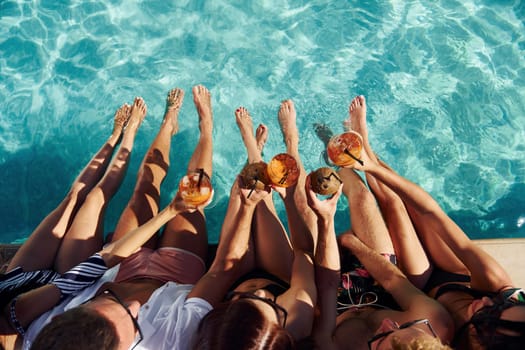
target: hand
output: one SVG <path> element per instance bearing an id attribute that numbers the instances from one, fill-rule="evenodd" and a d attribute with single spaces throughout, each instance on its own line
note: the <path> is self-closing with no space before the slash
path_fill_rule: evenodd
<path id="1" fill-rule="evenodd" d="M 261 200 L 265 198 L 269 195 L 271 195 L 271 188 L 267 187 L 263 190 L 246 188 L 244 184 L 241 175 L 236 178 L 237 183 L 235 187 L 238 189 L 238 192 L 241 196 L 242 203 L 249 206 L 254 206 L 258 204 Z"/>
<path id="2" fill-rule="evenodd" d="M 357 161 L 356 161 L 351 165 L 345 167 L 347 168 L 352 168 L 356 170 L 364 171 L 368 171 L 370 167 L 373 163 L 364 148 L 362 148 L 360 156 L 361 163 Z"/>
<path id="3" fill-rule="evenodd" d="M 188 204 L 184 201 L 179 191 L 177 191 L 176 196 L 175 196 L 170 204 L 170 207 L 174 208 L 178 213 L 183 212 L 193 212 L 199 208 L 200 207 L 204 208 L 207 204 L 208 205 L 211 200 L 212 196 L 210 198 L 207 202 L 202 205 L 197 207 L 198 206 Z"/>
<path id="4" fill-rule="evenodd" d="M 278 193 L 283 201 L 284 201 L 288 198 L 290 198 L 293 200 L 297 184 L 295 184 L 291 186 L 285 188 L 285 187 L 272 186 L 272 189 Z"/>
<path id="5" fill-rule="evenodd" d="M 315 212 L 317 216 L 322 218 L 329 219 L 333 218 L 335 216 L 335 212 L 337 208 L 337 203 L 340 196 L 342 192 L 343 185 L 341 184 L 337 192 L 329 198 L 324 200 L 320 200 L 317 196 L 315 192 L 311 188 L 311 179 L 310 175 L 307 175 L 305 183 L 305 189 L 307 196 L 307 202 L 310 207 Z"/>

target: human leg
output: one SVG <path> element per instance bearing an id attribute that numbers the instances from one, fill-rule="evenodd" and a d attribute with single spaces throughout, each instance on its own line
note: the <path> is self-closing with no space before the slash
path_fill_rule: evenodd
<path id="1" fill-rule="evenodd" d="M 398 261 L 398 265 L 413 284 L 422 289 L 432 272 L 432 267 L 419 239 L 403 202 L 393 191 L 381 182 L 376 180 L 372 175 L 366 173 L 367 182 L 379 206 L 390 235 Z M 356 131 L 363 136 L 363 146 L 369 157 L 372 162 L 378 163 L 378 160 L 369 143 L 368 132 L 366 121 L 366 102 L 364 96 L 356 96 L 351 102 L 349 106 L 349 118 L 344 121 L 345 128 Z"/>
<path id="2" fill-rule="evenodd" d="M 365 184 L 355 171 L 347 168 L 343 168 L 338 172 L 343 182 L 343 192 L 348 199 L 352 226 L 352 229 L 358 238 L 369 247 L 379 253 L 388 254 L 394 254 L 394 248 L 387 229 L 373 195 L 367 188 Z"/>
<path id="3" fill-rule="evenodd" d="M 206 261 L 208 242 L 207 232 L 203 208 L 191 213 L 185 213 L 178 215 L 167 223 L 161 238 L 160 246 L 177 247 L 194 253 Z M 188 165 L 188 171 L 199 169 L 203 169 L 206 174 L 211 177 L 212 173 L 212 158 L 213 146 L 212 142 L 213 120 L 210 91 L 202 85 L 193 87 L 193 100 L 199 116 L 199 123 L 200 135 L 198 143 L 192 155 Z"/>
<path id="4" fill-rule="evenodd" d="M 136 98 L 131 108 L 130 117 L 123 135 L 121 143 L 106 172 L 102 178 L 90 192 L 75 217 L 59 248 L 55 263 L 55 269 L 59 272 L 64 272 L 83 261 L 102 247 L 105 212 L 110 201 L 119 188 L 126 174 L 136 134 L 146 114 L 147 108 L 143 98 Z"/>
<path id="5" fill-rule="evenodd" d="M 432 271 L 426 268 L 429 255 L 431 262 L 448 271 L 460 273 L 466 271 L 464 266 L 438 234 L 434 233 L 429 233 L 430 227 L 421 217 L 417 210 L 406 201 L 401 205 L 399 196 L 387 186 L 366 172 L 366 178 L 381 208 L 382 213 L 389 228 L 400 262 L 405 269 L 405 273 L 413 276 L 423 273 L 417 280 L 416 284 L 423 283 Z M 345 128 L 355 130 L 363 136 L 363 147 L 371 161 L 393 171 L 383 162 L 378 159 L 370 146 L 366 121 L 366 102 L 364 96 L 356 96 L 349 105 L 349 118 L 343 122 Z M 407 220 L 407 213 L 409 216 L 410 224 Z M 414 227 L 414 231 L 410 230 L 410 226 Z M 427 259 L 423 258 L 423 254 L 427 255 Z"/>
<path id="6" fill-rule="evenodd" d="M 61 203 L 49 214 L 43 220 L 33 232 L 25 243 L 20 247 L 8 266 L 8 270 L 20 265 L 26 271 L 52 268 L 58 250 L 64 236 L 68 230 L 78 210 L 84 201 L 87 195 L 104 174 L 111 160 L 112 155 L 121 138 L 123 129 L 129 118 L 131 106 L 124 104 L 116 111 L 114 118 L 114 125 L 112 133 L 108 139 L 77 177 L 71 186 L 69 191 Z"/>
<path id="7" fill-rule="evenodd" d="M 284 227 L 279 219 L 271 194 L 257 204 L 252 223 L 252 234 L 251 236 L 254 247 L 255 255 L 255 265 L 260 268 L 279 277 L 284 280 L 290 281 L 291 267 L 293 256 L 291 246 Z M 247 151 L 249 163 L 258 162 L 262 160 L 262 151 L 268 136 L 268 132 L 266 126 L 262 124 L 257 128 L 256 137 L 254 135 L 252 118 L 249 113 L 244 107 L 240 107 L 235 111 L 236 121 L 238 126 Z"/>
<path id="8" fill-rule="evenodd" d="M 280 192 L 284 199 L 288 218 L 291 239 L 294 249 L 298 249 L 312 256 L 317 240 L 317 218 L 313 211 L 307 204 L 307 199 L 305 189 L 306 172 L 302 163 L 299 151 L 299 135 L 296 123 L 297 116 L 294 104 L 292 100 L 288 99 L 281 102 L 278 114 L 278 118 L 287 152 L 289 154 L 295 158 L 299 171 L 298 183 L 295 186 L 287 188 L 285 192 Z M 288 202 L 290 198 L 294 201 Z"/>
<path id="9" fill-rule="evenodd" d="M 171 146 L 171 139 L 178 131 L 179 127 L 178 120 L 178 116 L 184 97 L 184 91 L 178 88 L 174 88 L 168 92 L 166 103 L 166 108 L 162 123 L 158 132 L 145 155 L 137 175 L 137 181 L 132 195 L 126 207 L 120 217 L 111 240 L 116 241 L 133 229 L 137 228 L 158 213 L 159 209 L 160 195 L 160 187 L 167 173 L 169 166 L 169 154 Z M 152 248 L 156 248 L 156 238 L 152 237 L 144 246 Z"/>

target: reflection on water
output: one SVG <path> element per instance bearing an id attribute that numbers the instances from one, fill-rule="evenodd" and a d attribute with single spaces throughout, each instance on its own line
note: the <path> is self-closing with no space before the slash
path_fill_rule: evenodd
<path id="1" fill-rule="evenodd" d="M 110 133 L 112 112 L 121 104 L 140 94 L 148 104 L 148 115 L 138 135 L 129 174 L 109 210 L 106 229 L 110 232 L 133 189 L 137 167 L 160 123 L 167 91 L 177 85 L 188 91 L 196 84 L 203 83 L 212 91 L 215 123 L 214 186 L 216 192 L 213 206 L 208 212 L 211 241 L 216 241 L 231 183 L 245 162 L 245 154 L 232 112 L 241 104 L 249 109 L 256 123 L 265 122 L 271 132 L 265 151 L 265 160 L 285 150 L 275 117 L 280 100 L 292 97 L 298 110 L 302 152 L 307 171 L 323 166 L 324 144 L 314 126 L 321 123 L 335 133 L 342 132 L 341 121 L 346 117 L 348 104 L 355 94 L 367 96 L 371 144 L 380 156 L 399 172 L 429 190 L 471 237 L 524 236 L 525 118 L 525 69 L 524 6 L 522 2 L 470 0 L 466 2 L 388 1 L 266 1 L 254 4 L 237 1 L 147 1 L 48 1 L 30 2 L 21 0 L 0 2 L 0 164 L 1 176 L 0 219 L 3 225 L 0 241 L 23 240 L 48 212 L 61 200 L 72 180 Z M 186 99 L 181 112 L 181 132 L 173 140 L 172 167 L 163 187 L 163 204 L 170 200 L 197 139 L 197 117 L 190 98 Z M 348 226 L 347 206 L 343 200 L 336 220 L 340 231 Z"/>

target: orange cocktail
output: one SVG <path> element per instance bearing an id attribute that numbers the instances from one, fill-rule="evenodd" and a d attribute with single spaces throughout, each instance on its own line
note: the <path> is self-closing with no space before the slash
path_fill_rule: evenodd
<path id="1" fill-rule="evenodd" d="M 203 169 L 197 169 L 199 170 L 192 171 L 183 177 L 179 183 L 179 191 L 183 199 L 187 204 L 196 206 L 201 205 L 205 203 L 211 198 L 212 194 L 212 187 L 210 179 Z"/>
<path id="2" fill-rule="evenodd" d="M 267 174 L 269 179 L 274 186 L 283 187 L 289 187 L 297 183 L 299 175 L 299 169 L 296 160 L 290 155 L 286 153 L 282 153 L 273 157 L 271 161 L 267 164 Z"/>
<path id="3" fill-rule="evenodd" d="M 355 163 L 356 161 L 362 164 L 360 158 L 363 142 L 361 135 L 353 131 L 349 131 L 339 135 L 333 136 L 328 143 L 327 148 L 328 156 L 333 163 L 338 166 L 349 166 Z"/>

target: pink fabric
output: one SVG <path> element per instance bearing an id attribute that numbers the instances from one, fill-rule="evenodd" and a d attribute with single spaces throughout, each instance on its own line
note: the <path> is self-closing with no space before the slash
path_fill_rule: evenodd
<path id="1" fill-rule="evenodd" d="M 127 258 L 121 263 L 116 282 L 120 282 L 143 277 L 155 279 L 164 282 L 172 281 L 183 284 L 195 284 L 205 272 L 206 267 L 204 261 L 199 257 L 193 253 L 182 249 L 171 247 L 163 247 L 155 250 L 148 248 L 142 248 L 137 252 Z"/>

